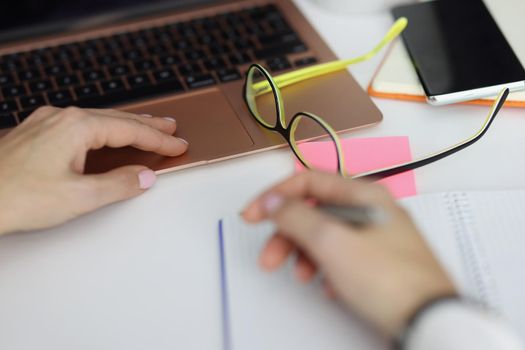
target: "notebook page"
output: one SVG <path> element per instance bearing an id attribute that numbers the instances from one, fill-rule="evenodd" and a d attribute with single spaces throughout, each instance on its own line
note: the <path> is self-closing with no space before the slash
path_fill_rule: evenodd
<path id="1" fill-rule="evenodd" d="M 222 255 L 224 267 L 223 296 L 225 306 L 225 350 L 240 350 L 321 349 L 339 350 L 356 349 L 372 349 L 376 350 L 387 349 L 386 341 L 380 338 L 338 303 L 325 297 L 319 279 L 306 286 L 294 280 L 291 263 L 277 273 L 269 274 L 261 271 L 257 264 L 258 255 L 272 232 L 272 226 L 268 224 L 253 226 L 245 225 L 239 217 L 230 217 L 222 221 Z"/>
<path id="2" fill-rule="evenodd" d="M 430 247 L 449 274 L 462 294 L 474 299 L 506 317 L 525 339 L 525 282 L 523 282 L 525 261 L 525 190 L 515 191 L 455 192 L 425 195 L 404 199 L 400 203 L 409 211 Z M 277 274 L 267 274 L 260 271 L 256 265 L 257 257 L 264 243 L 272 232 L 272 226 L 248 226 L 236 217 L 224 220 L 223 231 L 228 308 L 227 332 L 232 346 L 225 349 L 283 349 L 303 347 L 307 349 L 327 348 L 332 349 L 345 349 L 350 346 L 357 349 L 385 349 L 385 343 L 380 339 L 374 338 L 374 334 L 342 307 L 324 297 L 318 281 L 314 284 L 304 287 L 294 280 L 290 264 Z"/>
<path id="3" fill-rule="evenodd" d="M 468 196 L 470 209 L 474 217 L 475 229 L 478 233 L 473 239 L 479 239 L 479 244 L 482 249 L 485 260 L 480 265 L 485 275 L 490 275 L 493 285 L 491 304 L 499 310 L 513 325 L 521 335 L 525 338 L 525 218 L 525 190 L 520 191 L 490 192 L 486 193 L 480 192 L 469 193 Z"/>
<path id="4" fill-rule="evenodd" d="M 447 270 L 462 293 L 480 302 L 490 309 L 504 316 L 525 340 L 525 287 L 524 276 L 525 256 L 522 252 L 525 248 L 525 190 L 512 191 L 458 192 L 421 196 L 407 199 L 402 202 L 412 215 L 433 250 Z"/>
<path id="5" fill-rule="evenodd" d="M 465 294 L 469 294 L 477 299 L 473 281 L 469 279 L 469 274 L 466 268 L 466 264 L 462 255 L 454 232 L 455 228 L 453 223 L 450 219 L 450 210 L 445 199 L 444 194 L 439 193 L 408 198 L 399 202 L 408 210 L 427 243 L 458 288 Z"/>

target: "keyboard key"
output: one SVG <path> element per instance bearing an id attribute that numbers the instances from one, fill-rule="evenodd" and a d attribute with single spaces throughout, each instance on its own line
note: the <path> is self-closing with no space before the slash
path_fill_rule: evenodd
<path id="1" fill-rule="evenodd" d="M 50 81 L 46 80 L 41 80 L 43 81 L 38 81 L 30 83 L 29 86 L 32 93 L 43 92 L 48 91 L 52 89 L 52 85 Z"/>
<path id="2" fill-rule="evenodd" d="M 284 19 L 280 18 L 276 18 L 269 21 L 268 22 L 268 23 L 272 29 L 273 28 L 275 32 L 292 31 L 292 30 L 288 24 Z"/>
<path id="3" fill-rule="evenodd" d="M 144 37 L 138 37 L 131 39 L 130 45 L 135 48 L 142 48 L 147 46 L 148 38 Z"/>
<path id="4" fill-rule="evenodd" d="M 56 62 L 65 61 L 63 62 L 71 60 L 73 58 L 73 54 L 67 50 L 58 50 L 51 55 Z"/>
<path id="5" fill-rule="evenodd" d="M 296 60 L 295 63 L 294 61 L 295 66 L 300 67 L 315 64 L 318 62 L 317 58 L 313 57 L 307 57 Z"/>
<path id="6" fill-rule="evenodd" d="M 131 61 L 139 60 L 143 58 L 143 53 L 139 50 L 133 49 L 123 53 L 124 58 Z"/>
<path id="7" fill-rule="evenodd" d="M 3 94 L 6 98 L 19 96 L 24 95 L 27 93 L 25 87 L 22 85 L 12 85 L 2 88 L 2 90 Z"/>
<path id="8" fill-rule="evenodd" d="M 241 65 L 249 63 L 252 61 L 248 55 L 244 53 L 245 54 L 233 54 L 229 56 L 230 62 L 234 65 Z"/>
<path id="9" fill-rule="evenodd" d="M 147 84 L 141 85 L 137 85 L 133 86 L 132 90 L 126 92 L 125 96 L 122 96 L 122 101 L 131 99 L 133 100 L 146 98 L 156 96 L 163 94 L 172 94 L 177 92 L 184 91 L 184 89 L 180 81 L 176 78 L 171 78 L 173 79 L 158 80 L 158 83 L 153 85 Z"/>
<path id="10" fill-rule="evenodd" d="M 93 67 L 93 64 L 91 60 L 87 59 L 83 60 L 75 60 L 74 62 L 70 63 L 74 70 L 80 70 L 82 71 L 87 70 Z"/>
<path id="11" fill-rule="evenodd" d="M 35 95 L 31 96 L 23 97 L 19 100 L 23 110 L 33 110 L 37 108 L 46 104 L 46 103 L 42 95 Z"/>
<path id="12" fill-rule="evenodd" d="M 266 62 L 271 71 L 279 71 L 291 68 L 292 67 L 290 63 L 286 57 L 277 57 L 266 61 Z"/>
<path id="13" fill-rule="evenodd" d="M 190 46 L 189 42 L 185 40 L 178 40 L 173 43 L 173 45 L 174 47 L 179 50 L 185 50 L 189 48 Z"/>
<path id="14" fill-rule="evenodd" d="M 9 85 L 14 83 L 14 79 L 12 75 L 13 74 L 7 73 L 5 74 L 1 74 L 0 77 L 0 87 L 3 86 Z"/>
<path id="15" fill-rule="evenodd" d="M 0 63 L 0 68 L 1 68 L 3 72 L 16 71 L 22 69 L 23 65 L 19 60 L 7 60 L 7 61 Z"/>
<path id="16" fill-rule="evenodd" d="M 168 51 L 168 49 L 163 45 L 152 45 L 147 48 L 147 52 L 151 55 L 153 56 L 158 55 L 163 55 L 167 53 Z"/>
<path id="17" fill-rule="evenodd" d="M 188 61 L 196 61 L 203 58 L 204 56 L 204 52 L 201 50 L 191 50 L 184 53 L 187 60 Z"/>
<path id="18" fill-rule="evenodd" d="M 242 52 L 245 52 L 246 50 L 254 48 L 255 45 L 254 45 L 253 41 L 252 41 L 248 39 L 238 39 L 233 42 L 233 44 L 237 49 L 238 50 Z"/>
<path id="19" fill-rule="evenodd" d="M 224 69 L 220 69 L 216 71 L 217 74 L 221 82 L 228 82 L 237 80 L 241 79 L 241 75 L 238 69 L 234 68 L 226 68 Z"/>
<path id="20" fill-rule="evenodd" d="M 147 74 L 138 74 L 127 77 L 127 79 L 128 83 L 131 89 L 133 89 L 139 87 L 147 86 L 151 85 L 151 82 Z"/>
<path id="21" fill-rule="evenodd" d="M 176 79 L 178 80 L 176 75 L 173 70 L 169 69 L 163 69 L 155 72 L 153 74 L 155 78 L 158 83 L 165 81 L 170 81 Z"/>
<path id="22" fill-rule="evenodd" d="M 112 79 L 114 80 L 105 81 L 101 83 L 101 85 L 102 89 L 105 94 L 111 94 L 119 92 L 125 91 L 125 87 L 123 81 L 120 79 Z"/>
<path id="23" fill-rule="evenodd" d="M 210 70 L 214 70 L 224 68 L 226 65 L 225 60 L 220 57 L 214 57 L 209 59 L 204 62 L 205 66 Z"/>
<path id="24" fill-rule="evenodd" d="M 168 77 L 165 74 L 164 77 L 158 77 L 158 76 L 163 74 L 154 74 L 157 79 L 157 86 L 154 88 L 158 90 L 160 93 L 162 88 L 164 92 L 175 92 L 184 91 L 184 88 L 182 84 L 178 78 L 173 74 L 172 76 Z M 163 72 L 158 72 L 161 73 Z"/>
<path id="25" fill-rule="evenodd" d="M 227 46 L 217 43 L 213 43 L 209 45 L 208 48 L 213 55 L 217 55 L 229 53 L 231 52 L 231 49 Z"/>
<path id="26" fill-rule="evenodd" d="M 98 50 L 96 47 L 90 46 L 79 47 L 79 52 L 80 56 L 86 59 L 90 59 L 88 58 L 94 57 L 98 54 Z"/>
<path id="27" fill-rule="evenodd" d="M 104 73 L 100 70 L 88 70 L 83 73 L 84 80 L 87 82 L 91 82 L 101 80 L 105 78 L 105 77 Z"/>
<path id="28" fill-rule="evenodd" d="M 285 55 L 286 54 L 299 53 L 307 51 L 307 47 L 300 41 L 295 42 L 275 45 L 266 47 L 262 49 L 256 50 L 254 52 L 255 57 L 259 59 L 265 59 L 273 57 Z"/>
<path id="29" fill-rule="evenodd" d="M 217 83 L 211 74 L 197 74 L 195 75 L 191 75 L 187 77 L 186 78 L 186 83 L 189 88 L 192 89 L 204 87 L 214 85 Z"/>
<path id="30" fill-rule="evenodd" d="M 42 50 L 38 50 L 32 51 L 27 59 L 28 64 L 30 67 L 34 67 L 38 66 L 47 65 L 49 64 L 49 61 L 47 53 L 50 50 L 44 49 Z"/>
<path id="31" fill-rule="evenodd" d="M 12 128 L 18 125 L 15 117 L 13 114 L 7 113 L 0 113 L 0 129 L 3 129 Z"/>
<path id="32" fill-rule="evenodd" d="M 18 110 L 18 107 L 15 101 L 13 100 L 5 100 L 1 102 L 0 103 L 0 114 L 12 113 Z"/>
<path id="33" fill-rule="evenodd" d="M 221 31 L 221 35 L 224 40 L 229 41 L 234 41 L 240 39 L 240 34 L 234 29 L 230 27 L 231 28 L 224 29 Z"/>
<path id="34" fill-rule="evenodd" d="M 57 106 L 62 107 L 72 103 L 73 101 L 73 97 L 68 89 L 64 89 L 54 92 L 48 92 L 47 94 L 49 101 L 53 106 Z"/>
<path id="35" fill-rule="evenodd" d="M 134 63 L 135 69 L 139 72 L 150 70 L 156 68 L 156 64 L 152 61 L 154 60 L 147 59 L 149 60 L 143 60 L 135 61 Z"/>
<path id="36" fill-rule="evenodd" d="M 58 75 L 64 74 L 68 71 L 66 71 L 66 67 L 62 64 L 56 64 L 48 67 L 44 70 L 48 73 L 47 74 L 55 76 Z"/>
<path id="37" fill-rule="evenodd" d="M 206 31 L 210 31 L 216 29 L 219 25 L 216 20 L 216 19 L 208 17 L 202 19 L 202 26 Z"/>
<path id="38" fill-rule="evenodd" d="M 110 75 L 114 77 L 117 77 L 125 75 L 130 73 L 130 70 L 128 66 L 126 65 L 117 65 L 110 67 L 108 70 Z"/>
<path id="39" fill-rule="evenodd" d="M 106 51 L 110 52 L 119 51 L 124 47 L 124 43 L 121 41 L 113 39 L 113 37 L 108 38 L 104 39 L 103 46 L 106 50 Z"/>
<path id="40" fill-rule="evenodd" d="M 78 84 L 79 82 L 78 77 L 74 74 L 70 74 L 72 75 L 64 75 L 56 77 L 56 82 L 59 87 L 65 87 Z"/>
<path id="41" fill-rule="evenodd" d="M 75 93 L 77 96 L 77 100 L 75 101 L 75 105 L 86 108 L 98 108 L 102 107 L 109 106 L 118 102 L 115 97 L 117 93 L 125 93 L 124 90 L 117 91 L 111 94 L 102 95 L 95 84 L 91 84 L 75 88 Z"/>
<path id="42" fill-rule="evenodd" d="M 18 76 L 20 80 L 25 81 L 31 81 L 36 79 L 40 79 L 42 77 L 40 72 L 38 70 L 34 69 L 29 69 L 31 70 L 26 70 L 18 72 Z"/>
<path id="43" fill-rule="evenodd" d="M 170 54 L 162 56 L 160 58 L 161 65 L 165 67 L 175 65 L 181 63 L 181 60 L 179 56 L 175 54 Z"/>
<path id="44" fill-rule="evenodd" d="M 82 99 L 97 96 L 101 95 L 100 94 L 96 85 L 94 84 L 89 84 L 80 87 L 76 87 L 74 90 L 76 95 L 78 99 Z"/>
<path id="45" fill-rule="evenodd" d="M 97 58 L 97 62 L 101 65 L 113 65 L 118 63 L 119 61 L 119 60 L 116 55 L 103 55 Z"/>
<path id="46" fill-rule="evenodd" d="M 291 32 L 286 32 L 282 33 L 275 33 L 271 35 L 263 35 L 258 37 L 260 43 L 264 46 L 269 46 L 267 45 L 286 43 L 299 41 L 299 37 L 295 33 Z"/>
<path id="47" fill-rule="evenodd" d="M 255 36 L 259 36 L 264 34 L 265 32 L 264 28 L 261 25 L 261 23 L 253 22 L 252 22 L 246 27 L 246 31 L 251 34 Z"/>
<path id="48" fill-rule="evenodd" d="M 201 73 L 202 71 L 199 65 L 195 63 L 191 64 L 183 64 L 178 66 L 179 72 L 183 75 L 188 75 L 196 73 Z"/>
<path id="49" fill-rule="evenodd" d="M 201 45 L 206 46 L 212 43 L 215 39 L 212 35 L 206 34 L 199 37 L 199 43 L 200 41 Z"/>

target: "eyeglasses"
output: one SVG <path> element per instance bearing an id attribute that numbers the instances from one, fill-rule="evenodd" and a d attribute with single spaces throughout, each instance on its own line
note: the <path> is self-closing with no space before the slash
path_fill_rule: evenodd
<path id="1" fill-rule="evenodd" d="M 298 143 L 314 138 L 328 136 L 331 141 L 330 145 L 332 154 L 326 156 L 336 160 L 335 168 L 340 175 L 344 177 L 349 176 L 346 172 L 344 165 L 344 157 L 339 137 L 333 128 L 319 116 L 306 112 L 297 112 L 288 123 L 284 111 L 284 105 L 281 88 L 315 77 L 344 69 L 349 65 L 363 61 L 372 57 L 384 46 L 400 34 L 407 24 L 406 19 L 400 19 L 394 25 L 379 45 L 367 54 L 355 59 L 331 62 L 306 68 L 274 77 L 263 67 L 258 64 L 251 65 L 247 73 L 244 91 L 244 98 L 250 112 L 255 119 L 262 127 L 280 134 L 287 142 L 295 155 L 305 168 L 314 169 L 313 165 L 301 150 Z M 409 162 L 360 174 L 351 175 L 352 178 L 371 178 L 377 180 L 419 168 L 449 156 L 475 143 L 485 134 L 493 122 L 499 111 L 504 104 L 509 93 L 509 89 L 505 89 L 499 94 L 481 128 L 473 135 L 467 139 L 443 150 L 422 158 Z"/>

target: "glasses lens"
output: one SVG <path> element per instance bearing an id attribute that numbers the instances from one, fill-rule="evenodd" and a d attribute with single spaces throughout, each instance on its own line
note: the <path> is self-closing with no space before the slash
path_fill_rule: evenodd
<path id="1" fill-rule="evenodd" d="M 247 104 L 252 114 L 260 123 L 269 128 L 273 128 L 277 125 L 278 117 L 278 106 L 276 100 L 276 96 L 272 88 L 269 80 L 260 68 L 253 66 L 248 72 L 245 92 Z"/>
<path id="2" fill-rule="evenodd" d="M 329 125 L 328 125 L 320 118 L 303 114 L 298 114 L 291 123 L 291 145 L 300 162 L 308 168 L 314 170 L 318 170 L 336 174 L 345 174 L 339 168 L 339 163 L 344 163 L 338 147 L 338 137 Z"/>

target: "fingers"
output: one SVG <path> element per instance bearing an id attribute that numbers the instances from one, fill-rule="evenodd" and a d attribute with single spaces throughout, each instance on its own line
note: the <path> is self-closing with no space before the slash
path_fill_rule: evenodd
<path id="1" fill-rule="evenodd" d="M 85 191 L 85 195 L 82 202 L 81 212 L 88 212 L 107 205 L 116 202 L 131 198 L 139 195 L 154 185 L 156 178 L 155 173 L 151 170 L 142 166 L 127 166 L 118 168 L 103 174 L 79 176 L 79 181 L 84 185 Z"/>
<path id="2" fill-rule="evenodd" d="M 168 134 L 173 135 L 177 127 L 175 118 L 171 117 L 154 117 L 150 115 L 144 114 L 140 115 L 122 111 L 111 109 L 86 109 L 87 112 L 98 115 L 102 115 L 117 118 L 121 118 L 134 120 L 154 128 Z"/>
<path id="3" fill-rule="evenodd" d="M 296 278 L 300 281 L 304 283 L 310 282 L 315 276 L 317 271 L 317 268 L 315 264 L 307 255 L 300 251 L 299 250 L 297 257 L 295 268 L 295 272 Z"/>
<path id="4" fill-rule="evenodd" d="M 271 188 L 249 204 L 243 213 L 245 220 L 252 222 L 257 222 L 266 218 L 265 214 L 264 203 L 269 194 L 273 194 L 287 198 L 312 198 L 324 203 L 340 205 L 374 205 L 390 207 L 394 206 L 394 201 L 383 186 L 376 184 L 372 184 L 360 181 L 347 179 L 331 174 L 309 171 L 294 176 Z"/>
<path id="5" fill-rule="evenodd" d="M 292 242 L 281 234 L 276 234 L 267 242 L 261 253 L 259 260 L 259 265 L 265 270 L 270 272 L 274 271 L 280 267 L 287 259 L 294 249 L 294 246 Z"/>
<path id="6" fill-rule="evenodd" d="M 157 129 L 132 119 L 122 118 L 96 116 L 89 119 L 91 127 L 87 136 L 88 142 L 88 147 L 92 149 L 98 149 L 105 146 L 117 148 L 119 147 L 130 146 L 146 151 L 150 151 L 167 156 L 176 156 L 186 152 L 188 145 L 186 141 L 167 134 Z"/>
<path id="7" fill-rule="evenodd" d="M 262 269 L 268 272 L 272 272 L 281 267 L 296 250 L 297 246 L 289 239 L 280 234 L 276 234 L 268 240 L 260 255 L 259 264 Z M 303 282 L 308 282 L 314 277 L 317 271 L 316 266 L 307 255 L 300 251 L 297 254 L 297 258 L 295 264 L 295 274 L 298 279 Z"/>
<path id="8" fill-rule="evenodd" d="M 270 216 L 282 236 L 292 241 L 302 251 L 316 263 L 322 266 L 329 266 L 331 261 L 334 257 L 334 252 L 339 250 L 340 246 L 352 244 L 360 239 L 360 235 L 354 234 L 358 232 L 351 227 L 324 213 L 311 207 L 301 200 L 295 199 L 285 201 L 271 209 Z M 300 262 L 303 267 L 299 267 L 301 276 L 307 278 L 310 274 L 310 267 L 304 262 Z"/>

